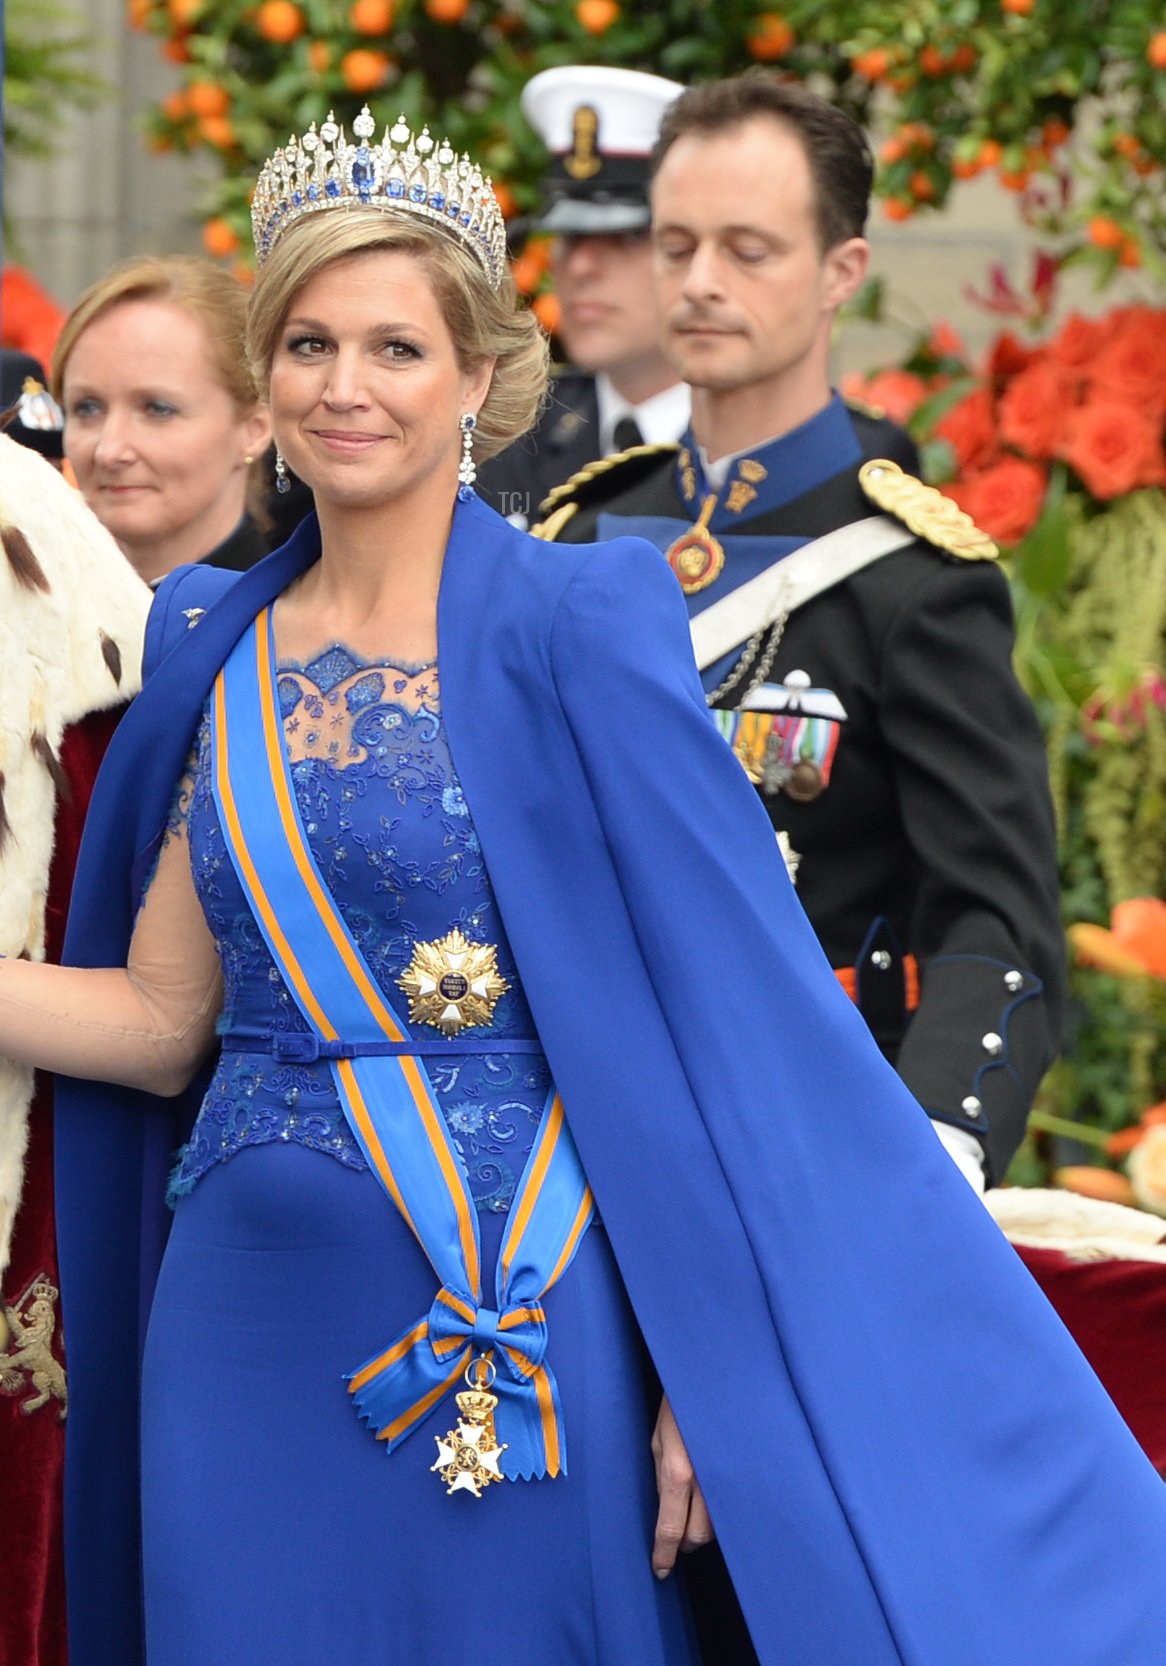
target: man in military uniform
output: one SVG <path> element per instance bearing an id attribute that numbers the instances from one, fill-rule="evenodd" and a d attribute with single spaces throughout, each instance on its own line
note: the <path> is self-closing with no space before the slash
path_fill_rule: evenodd
<path id="1" fill-rule="evenodd" d="M 664 109 L 684 90 L 676 83 L 637 71 L 591 66 L 562 66 L 535 75 L 522 91 L 522 111 L 552 153 L 547 206 L 537 228 L 553 234 L 551 269 L 561 309 L 561 338 L 571 365 L 554 376 L 549 404 L 536 428 L 478 471 L 477 489 L 493 507 L 524 527 L 544 495 L 593 459 L 633 445 L 676 439 L 689 419 L 688 391 L 660 348 L 651 280 L 651 249 L 648 234 L 648 160 Z"/>
<path id="2" fill-rule="evenodd" d="M 1065 976 L 1054 833 L 1041 731 L 1011 668 L 1013 633 L 1008 590 L 990 544 L 952 504 L 886 460 L 904 440 L 891 425 L 851 413 L 830 389 L 827 359 L 832 319 L 866 274 L 870 153 L 851 119 L 800 87 L 755 74 L 691 89 L 666 114 L 653 162 L 653 247 L 666 350 L 692 387 L 692 425 L 679 444 L 597 465 L 547 500 L 542 536 L 578 541 L 639 533 L 664 551 L 686 594 L 708 702 L 797 860 L 796 887 L 827 955 L 963 1172 L 977 1189 L 1001 1181 L 1060 1033 Z"/>

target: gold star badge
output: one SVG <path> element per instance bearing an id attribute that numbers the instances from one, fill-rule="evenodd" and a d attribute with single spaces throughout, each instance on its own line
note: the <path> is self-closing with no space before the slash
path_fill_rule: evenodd
<path id="1" fill-rule="evenodd" d="M 455 1036 L 466 1028 L 490 1025 L 498 999 L 511 987 L 498 970 L 495 946 L 472 944 L 456 927 L 443 938 L 415 945 L 411 963 L 396 981 L 409 998 L 409 1021 L 431 1025 L 447 1036 Z"/>

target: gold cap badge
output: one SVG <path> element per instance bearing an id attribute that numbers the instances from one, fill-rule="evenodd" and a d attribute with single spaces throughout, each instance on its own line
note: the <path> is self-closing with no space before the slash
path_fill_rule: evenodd
<path id="1" fill-rule="evenodd" d="M 564 159 L 563 168 L 573 179 L 582 180 L 591 178 L 602 169 L 602 159 L 597 153 L 598 114 L 593 106 L 582 105 L 575 109 L 572 126 L 573 150 Z"/>

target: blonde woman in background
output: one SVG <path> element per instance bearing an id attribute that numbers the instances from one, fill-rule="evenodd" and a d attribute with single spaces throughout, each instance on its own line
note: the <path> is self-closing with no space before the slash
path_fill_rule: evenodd
<path id="1" fill-rule="evenodd" d="M 153 584 L 182 563 L 203 562 L 242 571 L 267 552 L 257 519 L 262 495 L 261 459 L 270 441 L 270 421 L 257 399 L 244 348 L 247 297 L 241 285 L 221 268 L 199 258 L 143 256 L 120 263 L 81 296 L 64 322 L 54 356 L 52 386 L 65 415 L 65 451 L 86 500 L 142 577 Z"/>

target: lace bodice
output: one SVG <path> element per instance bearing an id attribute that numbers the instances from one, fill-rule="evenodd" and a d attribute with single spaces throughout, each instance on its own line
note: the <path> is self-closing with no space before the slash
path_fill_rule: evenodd
<path id="1" fill-rule="evenodd" d="M 400 1013 L 406 1002 L 395 980 L 409 963 L 415 942 L 441 937 L 457 925 L 470 940 L 495 944 L 500 971 L 509 985 L 482 1037 L 532 1037 L 535 1033 L 441 721 L 438 668 L 369 664 L 337 645 L 306 665 L 280 664 L 278 690 L 295 794 L 313 856 L 377 982 Z M 278 1064 L 269 1053 L 224 1052 L 172 1180 L 171 1198 L 187 1193 L 209 1168 L 247 1146 L 284 1139 L 325 1152 L 354 1169 L 367 1166 L 335 1096 L 328 1064 Z M 228 858 L 211 788 L 209 719 L 204 715 L 194 758 L 171 819 L 169 837 L 189 838 L 195 886 L 220 954 L 225 985 L 220 1033 L 237 1029 L 304 1033 L 308 1028 L 266 947 Z M 541 1053 L 429 1056 L 426 1067 L 480 1210 L 506 1211 L 531 1148 L 551 1079 Z"/>

